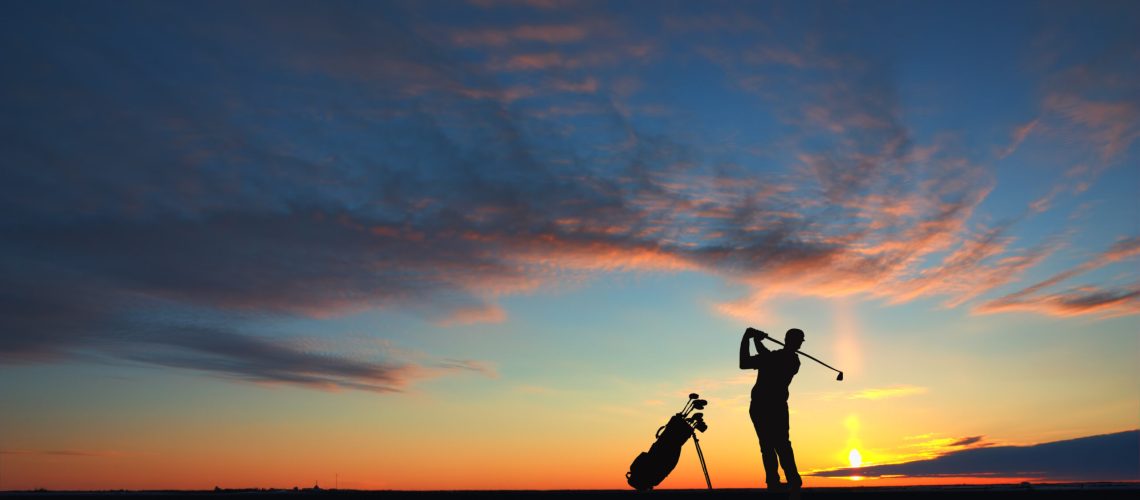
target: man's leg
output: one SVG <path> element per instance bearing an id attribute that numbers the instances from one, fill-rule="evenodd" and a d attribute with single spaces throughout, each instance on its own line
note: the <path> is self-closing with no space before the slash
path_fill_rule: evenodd
<path id="1" fill-rule="evenodd" d="M 763 464 L 765 471 L 765 481 L 769 488 L 777 486 L 780 482 L 778 456 L 776 451 L 772 444 L 771 433 L 769 428 L 771 424 L 765 417 L 760 405 L 754 402 L 750 406 L 749 413 L 757 435 L 760 446 Z"/>
<path id="2" fill-rule="evenodd" d="M 774 428 L 773 437 L 773 447 L 775 452 L 779 457 L 779 462 L 782 467 L 789 486 L 797 488 L 802 486 L 802 479 L 799 475 L 789 437 L 789 412 L 785 402 L 773 411 L 772 422 Z"/>
<path id="3" fill-rule="evenodd" d="M 785 440 L 783 445 L 776 447 L 775 451 L 779 456 L 780 463 L 783 468 L 789 486 L 797 488 L 802 486 L 802 479 L 798 472 L 797 466 L 795 462 L 794 453 L 790 442 Z"/>

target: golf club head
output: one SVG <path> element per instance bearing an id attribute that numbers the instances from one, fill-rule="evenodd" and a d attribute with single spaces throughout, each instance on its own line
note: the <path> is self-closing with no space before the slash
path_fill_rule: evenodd
<path id="1" fill-rule="evenodd" d="M 704 422 L 703 421 L 696 424 L 695 429 L 703 433 L 704 432 L 708 429 L 708 425 Z"/>
<path id="2" fill-rule="evenodd" d="M 843 372 L 839 372 L 839 373 L 836 380 L 839 381 L 844 381 Z"/>
<path id="3" fill-rule="evenodd" d="M 696 393 L 690 393 L 689 398 L 691 400 L 695 400 L 699 398 L 699 395 Z"/>
<path id="4" fill-rule="evenodd" d="M 703 410 L 707 404 L 707 400 L 699 399 L 701 400 L 696 400 L 693 404 L 693 408 L 699 410 Z"/>
<path id="5" fill-rule="evenodd" d="M 703 413 L 698 412 L 692 415 L 692 419 L 696 421 L 704 420 L 703 419 Z"/>

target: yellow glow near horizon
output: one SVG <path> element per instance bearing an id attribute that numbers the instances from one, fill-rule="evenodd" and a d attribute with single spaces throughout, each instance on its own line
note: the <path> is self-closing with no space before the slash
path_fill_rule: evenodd
<path id="1" fill-rule="evenodd" d="M 846 445 L 849 450 L 847 456 L 848 460 L 852 467 L 859 467 L 862 463 L 862 456 L 858 449 L 862 444 L 859 437 L 860 423 L 859 417 L 855 414 L 851 414 L 846 417 L 844 421 L 844 425 L 847 430 L 848 435 Z"/>
<path id="2" fill-rule="evenodd" d="M 848 456 L 848 460 L 851 468 L 856 468 L 862 466 L 863 460 L 860 452 L 855 448 L 851 448 Z M 854 481 L 861 481 L 864 476 L 854 475 L 852 476 L 848 476 L 847 479 Z"/>

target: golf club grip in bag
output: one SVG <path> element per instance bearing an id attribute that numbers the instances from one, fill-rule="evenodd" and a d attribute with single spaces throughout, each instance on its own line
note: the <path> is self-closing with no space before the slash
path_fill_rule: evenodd
<path id="1" fill-rule="evenodd" d="M 692 429 L 684 420 L 680 414 L 674 414 L 662 429 L 659 429 L 657 439 L 651 446 L 648 452 L 642 452 L 632 462 L 626 475 L 628 484 L 638 490 L 648 490 L 658 485 L 668 476 L 678 463 L 682 447 L 693 433 Z"/>

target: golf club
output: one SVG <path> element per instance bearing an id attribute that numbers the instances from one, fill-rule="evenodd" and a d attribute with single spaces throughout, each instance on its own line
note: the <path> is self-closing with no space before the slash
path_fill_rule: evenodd
<path id="1" fill-rule="evenodd" d="M 836 381 L 843 381 L 843 372 L 835 368 L 812 356 L 801 351 L 795 351 L 799 354 L 805 356 L 830 369 L 838 373 Z M 771 337 L 766 335 L 762 340 L 769 340 L 776 343 L 781 346 L 785 345 L 783 343 Z"/>
<path id="2" fill-rule="evenodd" d="M 685 405 L 680 413 L 684 415 L 691 411 L 691 406 L 698 400 L 699 396 L 697 393 L 691 393 L 689 396 L 689 400 Z"/>
<path id="3" fill-rule="evenodd" d="M 686 417 L 694 410 L 703 410 L 707 404 L 707 400 L 700 399 L 696 399 L 689 402 L 682 411 L 681 415 Z"/>

